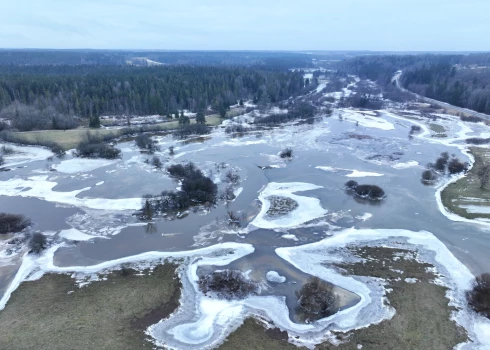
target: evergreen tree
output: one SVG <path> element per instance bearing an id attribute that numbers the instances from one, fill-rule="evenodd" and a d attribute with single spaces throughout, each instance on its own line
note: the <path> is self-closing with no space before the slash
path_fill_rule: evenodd
<path id="1" fill-rule="evenodd" d="M 201 124 L 203 124 L 203 126 L 206 122 L 204 111 L 201 110 L 197 112 L 196 117 L 196 123 Z"/>
<path id="2" fill-rule="evenodd" d="M 89 127 L 92 128 L 100 128 L 101 126 L 100 119 L 101 118 L 97 115 L 90 117 L 89 122 Z"/>

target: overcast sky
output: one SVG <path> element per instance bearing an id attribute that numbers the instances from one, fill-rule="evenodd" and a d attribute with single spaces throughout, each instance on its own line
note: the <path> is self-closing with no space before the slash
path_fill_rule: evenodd
<path id="1" fill-rule="evenodd" d="M 18 0 L 0 0 L 0 48 L 58 48 L 216 50 L 313 50 L 481 51 L 490 50 L 490 0 L 239 0 Z"/>

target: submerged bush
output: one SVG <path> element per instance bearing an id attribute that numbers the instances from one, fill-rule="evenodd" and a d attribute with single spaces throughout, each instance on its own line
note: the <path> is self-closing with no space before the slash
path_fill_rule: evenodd
<path id="1" fill-rule="evenodd" d="M 431 182 L 436 180 L 437 179 L 437 175 L 431 170 L 427 170 L 422 173 L 422 180 L 426 182 Z"/>
<path id="2" fill-rule="evenodd" d="M 448 166 L 448 170 L 450 174 L 457 174 L 463 172 L 467 170 L 468 164 L 466 163 L 461 162 L 458 158 L 452 158 L 450 162 L 449 160 Z"/>
<path id="3" fill-rule="evenodd" d="M 280 157 L 284 159 L 285 158 L 292 158 L 293 152 L 293 150 L 289 147 L 287 147 L 287 148 L 281 151 L 279 155 Z"/>
<path id="4" fill-rule="evenodd" d="M 322 280 L 315 276 L 308 279 L 308 280 L 296 294 L 298 301 L 298 305 L 309 318 L 319 319 L 330 315 L 332 312 L 336 304 L 336 296 L 333 290 L 333 285 L 330 284 Z"/>
<path id="5" fill-rule="evenodd" d="M 363 198 L 367 198 L 373 200 L 379 200 L 385 197 L 385 193 L 383 189 L 378 186 L 374 185 L 358 185 L 355 189 L 356 194 L 361 197 Z"/>
<path id="6" fill-rule="evenodd" d="M 216 271 L 210 274 L 206 275 L 200 277 L 198 283 L 200 290 L 205 294 L 212 292 L 218 297 L 230 300 L 233 299 L 242 299 L 252 294 L 256 294 L 258 291 L 258 285 L 250 280 L 246 279 L 242 272 L 237 270 L 223 270 L 221 271 Z"/>
<path id="7" fill-rule="evenodd" d="M 30 250 L 30 252 L 37 254 L 38 254 L 44 250 L 47 246 L 47 240 L 45 236 L 41 233 L 37 232 L 32 235 L 32 236 L 29 241 L 28 246 Z"/>
<path id="8" fill-rule="evenodd" d="M 138 135 L 135 139 L 136 145 L 141 149 L 147 150 L 151 155 L 155 152 L 160 150 L 159 146 L 158 146 L 156 141 L 154 141 L 151 137 L 146 134 L 140 134 L 142 135 Z"/>
<path id="9" fill-rule="evenodd" d="M 357 189 L 358 184 L 357 182 L 353 180 L 349 180 L 349 181 L 345 183 L 345 188 L 349 190 L 355 190 L 356 187 Z"/>
<path id="10" fill-rule="evenodd" d="M 467 292 L 467 296 L 468 304 L 473 310 L 490 319 L 490 273 L 485 273 L 481 275 L 476 277 L 473 283 L 472 289 Z"/>
<path id="11" fill-rule="evenodd" d="M 11 214 L 5 213 L 0 213 L 0 234 L 12 233 L 19 232 L 23 230 L 31 224 L 31 221 L 22 215 Z"/>

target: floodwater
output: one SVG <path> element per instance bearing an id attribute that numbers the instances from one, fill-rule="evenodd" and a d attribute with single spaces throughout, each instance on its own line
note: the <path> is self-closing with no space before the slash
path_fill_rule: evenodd
<path id="1" fill-rule="evenodd" d="M 121 160 L 97 165 L 81 165 L 79 169 L 67 171 L 63 164 L 73 159 L 69 154 L 61 159 L 33 161 L 18 165 L 8 172 L 0 172 L 1 189 L 0 194 L 0 212 L 22 213 L 33 220 L 35 230 L 50 232 L 51 241 L 67 243 L 55 253 L 54 261 L 57 266 L 74 266 L 89 265 L 150 251 L 181 251 L 228 241 L 253 244 L 255 252 L 232 263 L 230 267 L 247 272 L 252 279 L 268 284 L 262 294 L 285 296 L 293 321 L 295 302 L 294 292 L 310 277 L 275 255 L 274 248 L 316 242 L 346 227 L 389 229 L 425 230 L 434 233 L 473 273 L 490 272 L 490 241 L 488 229 L 478 224 L 452 221 L 442 214 L 436 203 L 435 188 L 421 183 L 420 175 L 427 163 L 435 161 L 439 154 L 446 151 L 468 161 L 457 146 L 447 145 L 429 137 L 407 137 L 412 122 L 385 115 L 381 117 L 394 128 L 365 126 L 332 117 L 321 119 L 313 124 L 291 125 L 234 137 L 225 134 L 222 128 L 215 129 L 210 137 L 181 142 L 168 135 L 156 136 L 162 150 L 156 154 L 167 164 L 192 161 L 224 189 L 225 172 L 232 169 L 240 174 L 241 182 L 234 187 L 244 189 L 232 203 L 219 202 L 213 208 L 195 208 L 175 219 L 157 218 L 150 224 L 140 222 L 134 214 L 136 210 L 120 210 L 121 202 L 138 201 L 144 194 L 158 194 L 162 191 L 175 189 L 180 185 L 160 170 L 155 170 L 143 161 L 150 156 L 139 151 L 131 140 L 116 145 L 124 152 Z M 318 189 L 294 194 L 318 199 L 327 213 L 310 222 L 294 227 L 279 227 L 272 229 L 257 229 L 251 223 L 260 210 L 259 192 L 270 182 L 285 183 L 300 182 L 322 186 Z M 388 195 L 383 201 L 375 203 L 354 198 L 343 190 L 344 183 L 351 179 L 366 184 L 380 185 Z M 58 232 L 72 227 L 90 235 L 109 237 L 77 242 L 60 237 Z M 13 277 L 20 258 L 5 267 L 0 266 L 0 281 L 3 291 Z M 73 194 L 73 200 L 99 197 L 103 209 L 73 204 L 71 197 L 57 194 L 83 190 Z M 245 218 L 241 228 L 228 227 L 225 220 L 228 210 L 242 213 Z M 339 288 L 338 293 L 343 300 L 338 307 L 345 308 L 357 302 L 357 296 Z M 265 274 L 269 271 L 276 271 L 287 279 L 283 284 L 265 283 Z M 16 193 L 8 192 L 8 181 L 14 179 L 29 180 L 31 185 L 18 189 Z M 44 187 L 46 182 L 56 182 L 55 186 L 39 195 L 23 197 L 31 188 Z M 293 147 L 293 160 L 282 160 L 277 155 L 284 147 Z M 355 170 L 383 175 L 354 178 L 347 177 Z M 456 138 L 461 130 L 457 126 L 444 142 Z M 170 156 L 167 149 L 175 145 L 175 156 Z M 467 131 L 468 138 L 476 134 Z M 316 167 L 329 167 L 325 171 Z M 260 168 L 273 165 L 268 169 Z"/>

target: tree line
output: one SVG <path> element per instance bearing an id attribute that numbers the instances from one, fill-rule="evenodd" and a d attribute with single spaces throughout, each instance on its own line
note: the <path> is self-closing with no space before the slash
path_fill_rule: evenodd
<path id="1" fill-rule="evenodd" d="M 175 66 L 143 67 L 91 66 L 48 66 L 10 67 L 0 66 L 0 90 L 0 107 L 4 118 L 14 119 L 19 114 L 17 106 L 23 106 L 22 113 L 26 112 L 27 106 L 41 116 L 56 114 L 89 118 L 106 114 L 113 115 L 174 115 L 177 110 L 186 109 L 194 111 L 203 110 L 209 106 L 218 111 L 235 104 L 241 99 L 251 99 L 258 103 L 273 103 L 300 94 L 305 88 L 301 72 L 295 72 L 247 67 Z M 44 123 L 65 123 L 57 116 L 58 120 L 48 120 Z M 49 113 L 44 112 L 49 109 Z"/>

